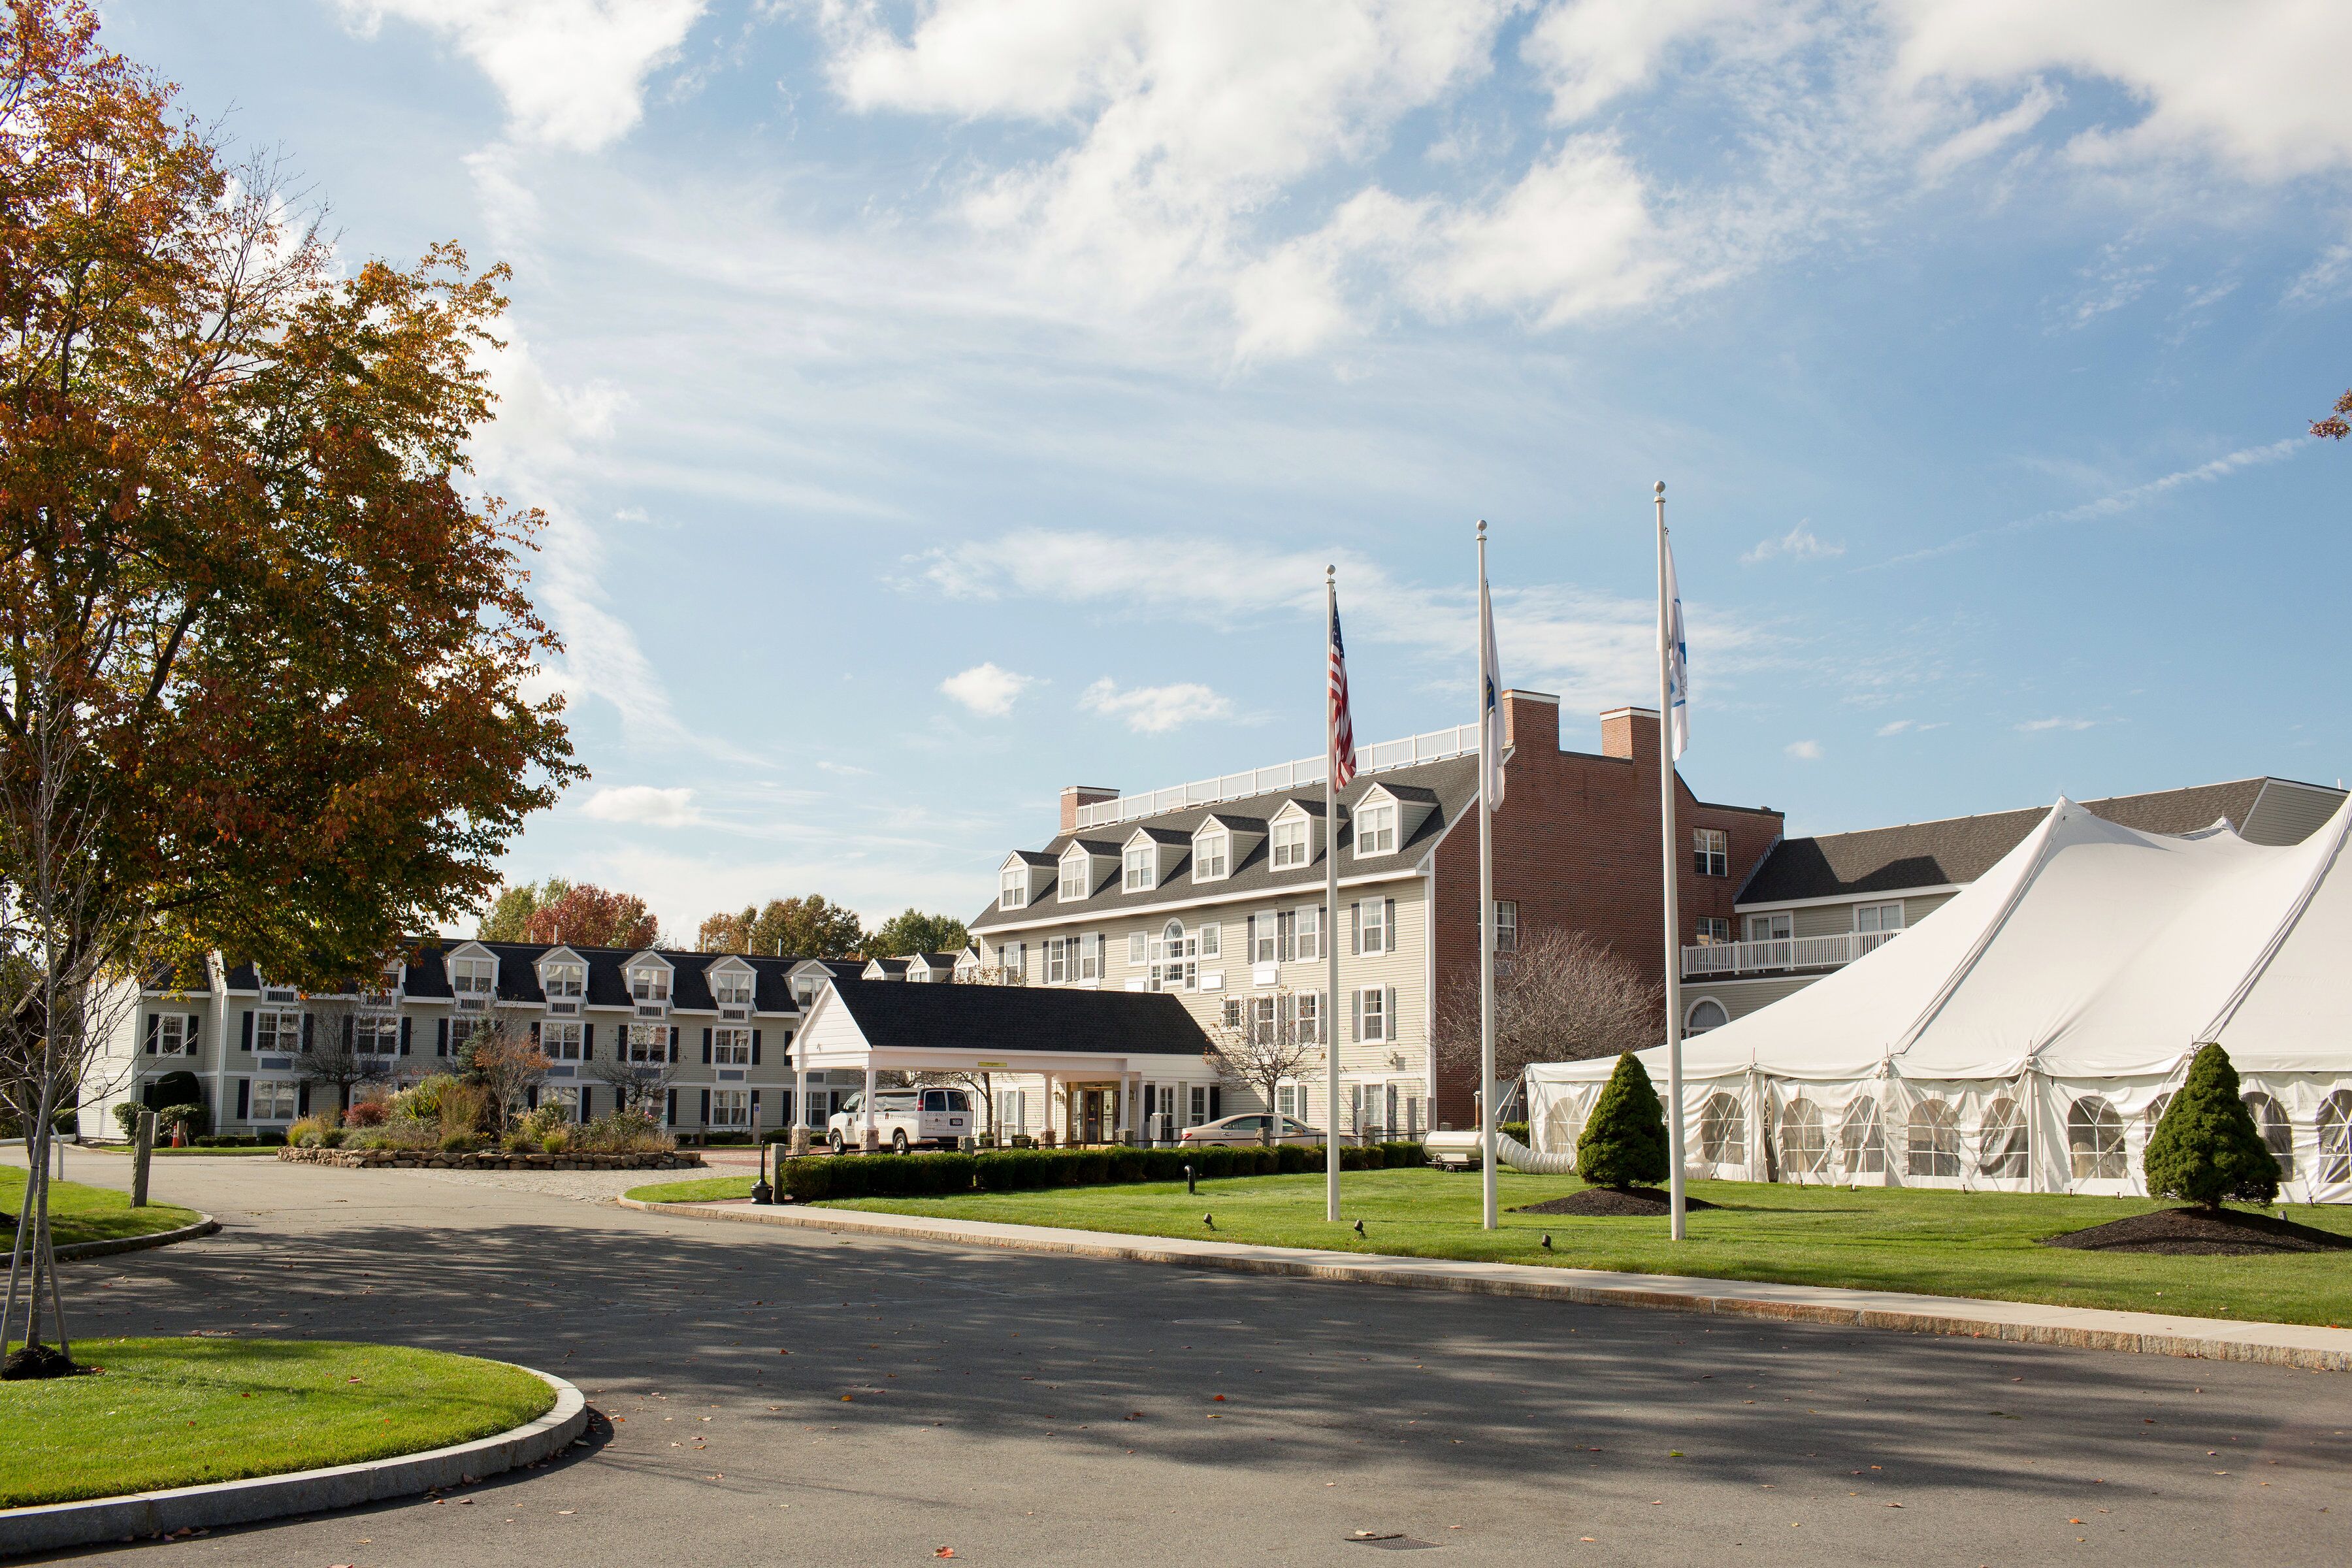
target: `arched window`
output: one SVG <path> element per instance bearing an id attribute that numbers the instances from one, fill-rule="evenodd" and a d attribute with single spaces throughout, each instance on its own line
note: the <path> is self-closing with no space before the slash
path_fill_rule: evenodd
<path id="1" fill-rule="evenodd" d="M 2338 1089 L 2323 1103 L 2317 1117 L 2319 1163 L 2317 1181 L 2332 1184 L 2352 1182 L 2352 1089 Z"/>
<path id="2" fill-rule="evenodd" d="M 1960 1173 L 1959 1138 L 1957 1119 L 1952 1108 L 1941 1100 L 1923 1099 L 1912 1107 L 1907 1122 L 1907 1171 L 1911 1176 L 1957 1176 Z"/>
<path id="3" fill-rule="evenodd" d="M 1843 1167 L 1846 1176 L 1883 1174 L 1885 1168 L 1884 1142 L 1877 1108 L 1873 1099 L 1862 1096 L 1850 1104 L 1842 1119 L 1840 1135 Z"/>
<path id="4" fill-rule="evenodd" d="M 2128 1176 L 2122 1118 L 2107 1101 L 2098 1096 L 2086 1096 L 2073 1101 L 2067 1115 L 2067 1133 L 2072 1173 L 2075 1179 L 2120 1179 Z"/>
<path id="5" fill-rule="evenodd" d="M 2292 1125 L 2284 1110 L 2273 1097 L 2264 1091 L 2253 1090 L 2242 1094 L 2242 1099 L 2252 1116 L 2264 1143 L 2278 1162 L 2281 1181 L 2293 1180 L 2295 1175 Z"/>
<path id="6" fill-rule="evenodd" d="M 1701 1158 L 1717 1164 L 1740 1164 L 1746 1163 L 1744 1113 L 1738 1099 L 1727 1093 L 1719 1092 L 1709 1097 L 1702 1108 L 1700 1121 Z"/>
<path id="7" fill-rule="evenodd" d="M 1721 1026 L 1729 1021 L 1727 1013 L 1721 1004 L 1710 997 L 1703 997 L 1693 1004 L 1686 1012 L 1685 1033 L 1686 1037 L 1698 1035 Z"/>
<path id="8" fill-rule="evenodd" d="M 1572 1100 L 1561 1099 L 1548 1110 L 1543 1121 L 1540 1152 L 1550 1153 L 1576 1154 L 1584 1118 Z"/>
<path id="9" fill-rule="evenodd" d="M 1171 945 L 1181 943 L 1185 936 L 1185 928 L 1181 919 L 1171 919 L 1163 929 L 1163 940 Z"/>
<path id="10" fill-rule="evenodd" d="M 1979 1172 L 1987 1178 L 2021 1178 L 2028 1174 L 2027 1124 L 2018 1102 L 2003 1096 L 1995 1100 L 1989 1108 L 1980 1131 Z"/>
<path id="11" fill-rule="evenodd" d="M 1787 1169 L 1797 1175 L 1811 1175 L 1825 1173 L 1828 1165 L 1828 1145 L 1820 1109 L 1809 1100 L 1799 1098 L 1788 1101 L 1781 1109 L 1780 1120 L 1780 1156 Z"/>

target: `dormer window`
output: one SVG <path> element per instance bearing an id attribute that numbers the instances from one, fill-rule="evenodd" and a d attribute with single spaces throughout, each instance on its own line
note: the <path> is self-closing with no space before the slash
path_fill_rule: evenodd
<path id="1" fill-rule="evenodd" d="M 667 968 L 659 965 L 648 964 L 632 968 L 627 972 L 631 994 L 637 1002 L 667 1002 L 670 994 L 670 976 Z"/>
<path id="2" fill-rule="evenodd" d="M 712 976 L 712 990 L 717 1003 L 723 1006 L 748 1006 L 752 999 L 753 979 L 751 974 L 740 973 L 722 973 Z"/>
<path id="3" fill-rule="evenodd" d="M 1271 828 L 1271 860 L 1276 870 L 1308 865 L 1308 824 L 1303 816 L 1295 816 L 1287 820 L 1276 822 Z"/>
<path id="4" fill-rule="evenodd" d="M 1027 898 L 1027 875 L 1024 869 L 1015 867 L 1007 868 L 1001 874 L 1000 889 L 1000 908 L 1003 910 L 1016 910 L 1024 907 Z"/>
<path id="5" fill-rule="evenodd" d="M 1150 891 L 1156 884 L 1156 852 L 1150 843 L 1142 842 L 1129 846 L 1124 852 L 1123 891 Z"/>
<path id="6" fill-rule="evenodd" d="M 476 997 L 487 1000 L 494 991 L 498 963 L 495 958 L 469 958 L 452 960 L 450 979 L 453 993 L 461 999 Z"/>
<path id="7" fill-rule="evenodd" d="M 1199 835 L 1194 841 L 1194 879 L 1199 880 L 1221 879 L 1227 875 L 1230 868 L 1231 836 L 1221 828 Z"/>
<path id="8" fill-rule="evenodd" d="M 1397 841 L 1397 808 L 1393 803 L 1384 801 L 1362 805 L 1355 815 L 1355 854 L 1360 858 L 1390 854 L 1395 851 Z"/>
<path id="9" fill-rule="evenodd" d="M 1084 850 L 1074 846 L 1060 860 L 1057 896 L 1063 901 L 1076 901 L 1088 897 L 1088 874 L 1089 858 Z"/>
<path id="10" fill-rule="evenodd" d="M 578 1000 L 583 996 L 586 971 L 584 963 L 566 962 L 546 963 L 541 970 L 541 984 L 544 994 L 550 1001 Z"/>

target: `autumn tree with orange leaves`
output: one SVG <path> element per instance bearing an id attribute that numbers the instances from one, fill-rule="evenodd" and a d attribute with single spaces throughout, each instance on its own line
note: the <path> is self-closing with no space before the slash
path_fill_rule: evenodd
<path id="1" fill-rule="evenodd" d="M 404 936 L 477 906 L 496 884 L 493 862 L 524 821 L 578 773 L 555 700 L 527 697 L 524 683 L 556 643 L 528 601 L 522 561 L 542 521 L 474 488 L 466 447 L 493 416 L 483 361 L 505 305 L 503 267 L 478 272 L 455 245 L 436 246 L 412 267 L 371 259 L 345 272 L 270 160 L 243 161 L 173 106 L 172 88 L 100 45 L 96 16 L 82 0 L 16 0 L 0 17 L 0 879 L 7 893 L 0 935 L 0 1091 L 38 1137 L 93 1061 L 92 1000 L 163 951 L 234 950 L 275 979 L 325 987 L 375 970 Z"/>

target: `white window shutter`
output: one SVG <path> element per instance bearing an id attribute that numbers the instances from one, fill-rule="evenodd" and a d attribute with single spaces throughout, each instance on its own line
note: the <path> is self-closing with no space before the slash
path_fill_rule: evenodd
<path id="1" fill-rule="evenodd" d="M 1351 991 L 1350 995 L 1350 1004 L 1348 1030 L 1345 1043 L 1353 1043 L 1360 1038 L 1361 1028 L 1361 991 Z"/>
<path id="2" fill-rule="evenodd" d="M 1383 998 L 1383 1042 L 1393 1043 L 1397 1038 L 1395 990 L 1393 986 L 1384 988 Z"/>
<path id="3" fill-rule="evenodd" d="M 1360 956 L 1363 952 L 1363 913 L 1361 901 L 1350 903 L 1349 909 L 1351 931 L 1351 954 Z"/>
<path id="4" fill-rule="evenodd" d="M 1399 951 L 1396 925 L 1396 906 L 1394 899 L 1387 899 L 1384 903 L 1383 935 L 1384 952 L 1392 952 Z"/>

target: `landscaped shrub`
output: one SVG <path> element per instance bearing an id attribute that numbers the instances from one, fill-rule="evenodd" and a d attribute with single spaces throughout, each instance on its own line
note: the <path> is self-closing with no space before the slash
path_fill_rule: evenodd
<path id="1" fill-rule="evenodd" d="M 134 1101 L 122 1101 L 112 1107 L 112 1113 L 125 1141 L 136 1141 L 139 1118 L 145 1112 L 145 1107 Z"/>
<path id="2" fill-rule="evenodd" d="M 1281 1173 L 1300 1173 L 1316 1167 L 1322 1152 L 1318 1149 L 1299 1144 L 1284 1144 L 1276 1150 L 1278 1169 Z"/>
<path id="3" fill-rule="evenodd" d="M 388 1120 L 391 1110 L 388 1100 L 379 1097 L 359 1100 L 349 1107 L 343 1116 L 343 1123 L 349 1128 L 369 1128 L 382 1125 Z"/>
<path id="4" fill-rule="evenodd" d="M 665 1152 L 674 1151 L 677 1141 L 660 1126 L 650 1113 L 639 1110 L 610 1111 L 572 1130 L 572 1144 L 574 1152 L 602 1153 Z"/>
<path id="5" fill-rule="evenodd" d="M 388 1101 L 388 1115 L 394 1119 L 408 1118 L 422 1121 L 439 1121 L 442 1095 L 449 1089 L 459 1086 L 462 1080 L 449 1073 L 433 1073 L 395 1092 Z"/>
<path id="6" fill-rule="evenodd" d="M 747 1131 L 720 1131 L 708 1133 L 704 1141 L 708 1146 L 749 1146 L 754 1142 L 751 1134 Z"/>
<path id="7" fill-rule="evenodd" d="M 473 1152 L 479 1142 L 478 1135 L 469 1131 L 453 1131 L 443 1132 L 438 1147 L 442 1152 Z"/>
<path id="8" fill-rule="evenodd" d="M 190 1102 L 164 1106 L 157 1110 L 159 1136 L 167 1137 L 172 1129 L 184 1128 L 191 1140 L 210 1131 L 210 1112 L 203 1103 Z"/>
<path id="9" fill-rule="evenodd" d="M 1407 1141 L 1384 1142 L 1379 1146 L 1383 1152 L 1386 1167 L 1391 1169 L 1424 1167 L 1429 1163 L 1426 1150 L 1422 1143 Z"/>
<path id="10" fill-rule="evenodd" d="M 2267 1205 L 2275 1198 L 2281 1173 L 2277 1160 L 2266 1146 L 2240 1095 L 2240 1079 L 2227 1054 L 2219 1044 L 2206 1044 L 2194 1056 L 2184 1088 L 2172 1098 L 2147 1147 L 2143 1164 L 2150 1195 L 2179 1198 L 2212 1210 L 2227 1197 Z"/>
<path id="11" fill-rule="evenodd" d="M 1664 1181 L 1669 1175 L 1669 1152 L 1663 1109 L 1642 1063 L 1630 1053 L 1621 1056 L 1614 1072 L 1598 1099 L 1577 1143 L 1577 1171 L 1588 1184 L 1620 1189 Z"/>
<path id="12" fill-rule="evenodd" d="M 1498 1122 L 1497 1131 L 1503 1136 L 1508 1137 L 1524 1145 L 1528 1144 L 1530 1140 L 1530 1127 L 1528 1122 L 1521 1121 Z"/>
<path id="13" fill-rule="evenodd" d="M 798 1202 L 818 1202 L 832 1196 L 832 1178 L 835 1165 L 844 1163 L 828 1156 L 787 1159 L 780 1174 L 780 1183 L 785 1194 Z"/>

